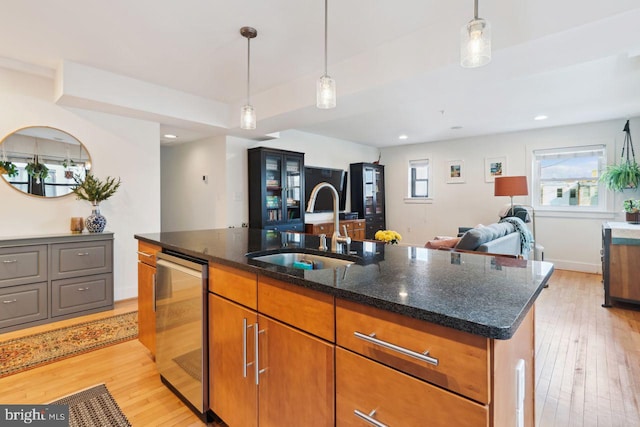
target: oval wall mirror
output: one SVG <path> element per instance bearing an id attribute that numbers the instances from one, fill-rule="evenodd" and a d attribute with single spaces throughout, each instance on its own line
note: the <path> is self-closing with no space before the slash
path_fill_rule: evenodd
<path id="1" fill-rule="evenodd" d="M 40 126 L 34 126 L 20 129 L 6 136 L 0 143 L 0 173 L 4 181 L 16 189 L 26 194 L 42 197 L 58 197 L 67 195 L 72 193 L 71 188 L 76 185 L 75 179 L 83 181 L 91 166 L 89 153 L 81 142 L 71 135 L 61 130 L 50 127 Z"/>

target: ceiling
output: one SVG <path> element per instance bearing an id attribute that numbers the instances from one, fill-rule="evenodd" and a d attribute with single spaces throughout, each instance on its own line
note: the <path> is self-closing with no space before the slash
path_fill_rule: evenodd
<path id="1" fill-rule="evenodd" d="M 329 0 L 328 74 L 336 80 L 338 94 L 337 109 L 321 110 L 315 109 L 315 80 L 323 73 L 323 0 L 107 0 L 2 0 L 3 24 L 0 28 L 0 66 L 53 77 L 65 60 L 89 67 L 218 103 L 224 113 L 215 125 L 171 119 L 171 110 L 152 116 L 161 123 L 161 132 L 177 133 L 181 142 L 223 134 L 259 139 L 275 132 L 294 129 L 381 147 L 635 116 L 640 115 L 640 2 L 633 0 L 606 2 L 599 0 L 480 0 L 479 16 L 491 22 L 493 35 L 493 58 L 487 66 L 468 70 L 459 66 L 460 28 L 473 17 L 473 0 Z M 240 26 L 255 26 L 259 36 L 251 41 L 251 100 L 258 114 L 258 130 L 250 132 L 239 130 L 240 107 L 246 102 L 246 41 L 239 33 Z M 108 111 L 131 116 L 131 109 L 111 105 Z M 84 102 L 85 107 L 100 109 L 99 103 Z M 543 121 L 532 120 L 541 113 L 549 117 Z M 132 115 L 145 118 L 143 110 Z"/>

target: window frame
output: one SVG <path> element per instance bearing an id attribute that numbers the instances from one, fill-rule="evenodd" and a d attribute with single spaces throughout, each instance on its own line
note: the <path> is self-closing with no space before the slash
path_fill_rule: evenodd
<path id="1" fill-rule="evenodd" d="M 428 203 L 432 201 L 433 183 L 431 161 L 429 158 L 410 159 L 407 163 L 407 168 L 408 180 L 405 202 L 410 203 Z M 417 181 L 422 182 L 426 181 L 427 191 L 427 196 L 415 196 L 415 185 Z M 424 179 L 417 179 L 415 176 L 415 169 L 422 166 L 426 167 L 426 173 L 427 177 Z"/>
<path id="2" fill-rule="evenodd" d="M 587 151 L 600 151 L 601 155 L 598 166 L 598 175 L 597 180 L 606 167 L 608 154 L 609 149 L 605 143 L 595 144 L 533 149 L 531 152 L 531 175 L 532 179 L 531 190 L 531 204 L 537 212 L 556 212 L 568 214 L 595 214 L 609 213 L 611 210 L 611 199 L 604 184 L 598 181 L 598 205 L 594 206 L 569 205 L 567 206 L 550 206 L 541 204 L 541 194 L 540 189 L 542 184 L 545 180 L 541 179 L 540 161 L 543 156 L 568 154 Z M 580 176 L 575 178 L 579 180 Z"/>

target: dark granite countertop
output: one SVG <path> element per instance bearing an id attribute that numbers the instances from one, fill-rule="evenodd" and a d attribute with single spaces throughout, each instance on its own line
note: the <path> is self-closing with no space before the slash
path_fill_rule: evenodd
<path id="1" fill-rule="evenodd" d="M 458 253 L 414 247 L 355 241 L 351 243 L 349 256 L 318 251 L 319 239 L 313 235 L 241 228 L 156 233 L 135 235 L 136 239 L 157 244 L 168 250 L 254 272 L 347 299 L 489 338 L 510 339 L 532 306 L 553 272 L 552 263 L 464 253 Z M 254 260 L 250 256 L 274 253 L 284 251 L 301 251 L 344 258 L 355 262 L 351 266 L 319 270 L 302 270 L 283 267 Z"/>

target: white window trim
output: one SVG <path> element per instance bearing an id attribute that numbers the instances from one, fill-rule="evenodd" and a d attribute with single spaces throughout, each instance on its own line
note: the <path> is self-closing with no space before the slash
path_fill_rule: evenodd
<path id="1" fill-rule="evenodd" d="M 405 195 L 404 200 L 405 204 L 428 204 L 433 203 L 433 195 L 432 163 L 430 158 L 426 157 L 425 158 L 413 159 L 408 160 L 406 164 L 408 181 L 407 182 L 406 197 Z M 418 163 L 423 162 L 427 163 L 428 167 L 427 180 L 428 180 L 427 189 L 427 193 L 431 196 L 425 197 L 411 197 L 411 170 L 412 164 Z"/>
<path id="2" fill-rule="evenodd" d="M 577 206 L 573 207 L 569 206 L 564 207 L 556 206 L 544 206 L 540 205 L 539 194 L 533 190 L 539 187 L 539 177 L 536 167 L 536 151 L 553 151 L 560 152 L 564 151 L 569 152 L 589 147 L 602 147 L 604 150 L 604 161 L 603 168 L 606 167 L 610 153 L 610 147 L 605 143 L 594 143 L 582 145 L 568 145 L 561 147 L 532 147 L 527 151 L 530 156 L 529 168 L 532 180 L 530 202 L 538 216 L 545 217 L 549 217 L 570 218 L 578 215 L 582 218 L 586 219 L 590 218 L 595 219 L 612 219 L 616 216 L 613 207 L 613 199 L 604 185 L 601 185 L 598 195 L 602 202 L 599 206 L 593 207 Z"/>

